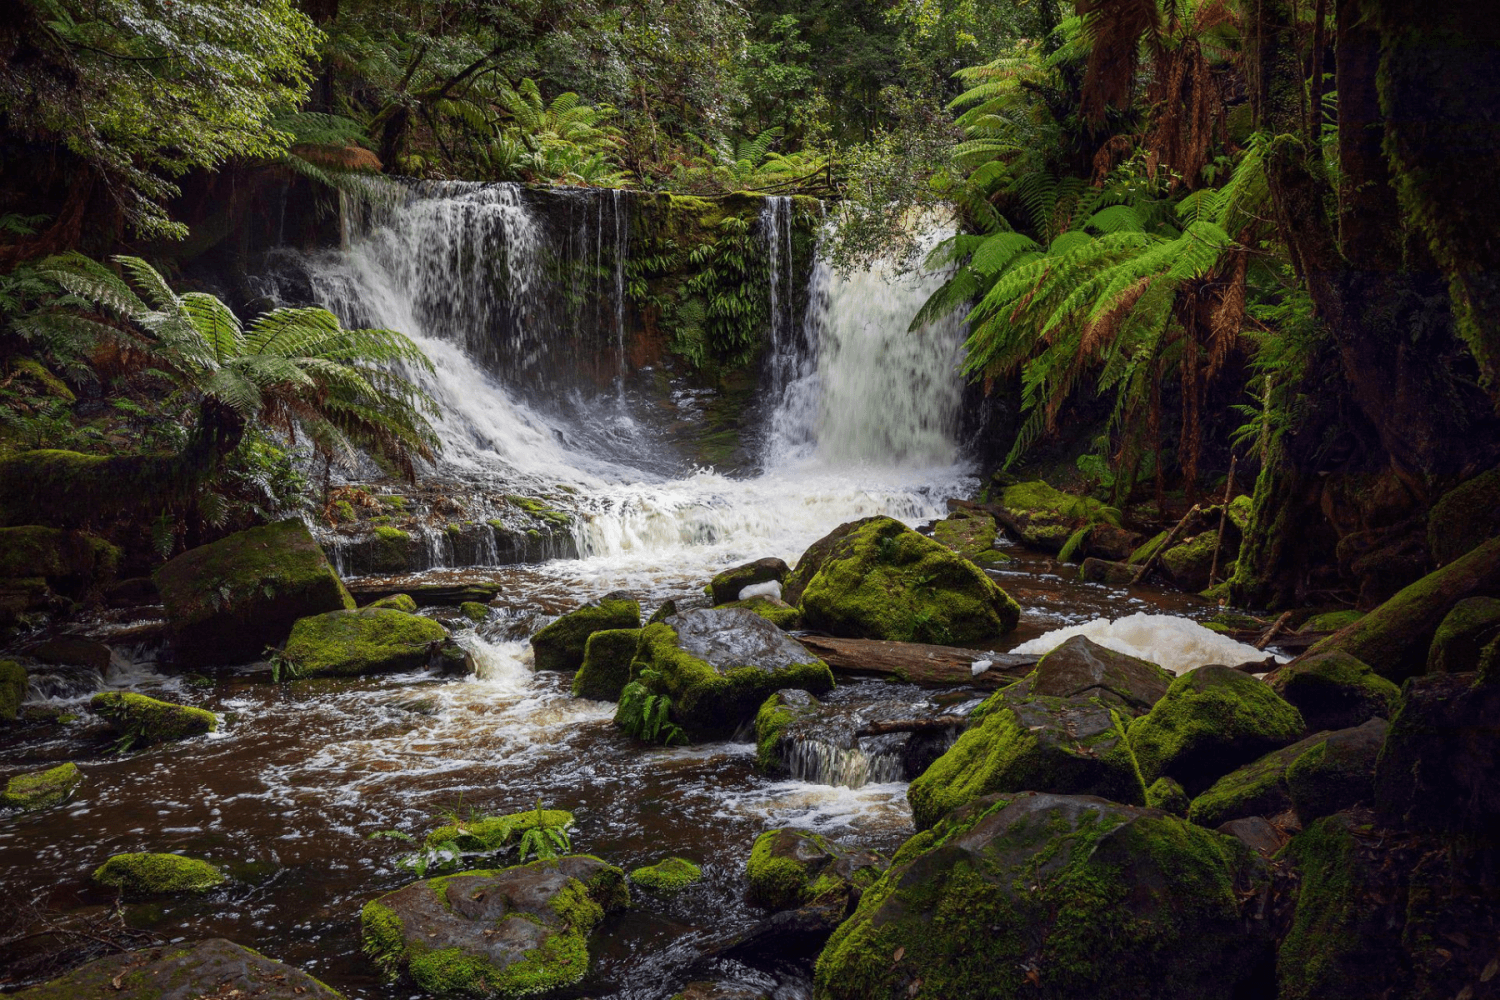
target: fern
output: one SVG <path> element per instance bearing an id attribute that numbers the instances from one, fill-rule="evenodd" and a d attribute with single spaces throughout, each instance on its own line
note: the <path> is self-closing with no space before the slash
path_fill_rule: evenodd
<path id="1" fill-rule="evenodd" d="M 648 742 L 658 742 L 667 745 L 688 743 L 685 732 L 669 719 L 672 705 L 669 697 L 652 692 L 647 685 L 661 680 L 661 673 L 651 668 L 644 668 L 637 679 L 633 680 L 622 689 L 616 720 L 628 734 Z"/>

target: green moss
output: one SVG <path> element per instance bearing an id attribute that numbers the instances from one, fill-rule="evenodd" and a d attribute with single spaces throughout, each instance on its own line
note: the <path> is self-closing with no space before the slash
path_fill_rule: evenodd
<path id="1" fill-rule="evenodd" d="M 784 730 L 790 723 L 814 710 L 815 700 L 804 692 L 791 693 L 779 691 L 772 694 L 765 700 L 757 711 L 754 728 L 757 746 L 757 768 L 766 773 L 774 773 L 783 769 L 778 748 Z M 797 695 L 802 695 L 806 700 L 802 704 L 797 704 Z"/>
<path id="2" fill-rule="evenodd" d="M 933 538 L 964 558 L 976 561 L 993 551 L 992 546 L 997 534 L 994 519 L 987 514 L 972 514 L 960 512 L 933 523 Z"/>
<path id="3" fill-rule="evenodd" d="M 1189 820 L 1202 826 L 1215 827 L 1229 820 L 1257 815 L 1269 817 L 1277 815 L 1289 809 L 1292 803 L 1285 779 L 1287 769 L 1302 751 L 1302 747 L 1295 745 L 1271 753 L 1222 777 L 1191 802 L 1187 814 Z"/>
<path id="4" fill-rule="evenodd" d="M 526 832 L 537 827 L 566 828 L 573 826 L 573 814 L 563 810 L 542 810 L 539 818 L 535 809 L 517 813 L 491 817 L 485 817 L 441 826 L 428 833 L 424 841 L 428 847 L 438 847 L 448 843 L 456 844 L 460 850 L 471 853 L 495 853 L 518 841 Z"/>
<path id="5" fill-rule="evenodd" d="M 399 974 L 405 951 L 403 923 L 396 914 L 376 899 L 365 904 L 361 911 L 362 950 L 377 966 L 386 978 L 393 979 Z"/>
<path id="6" fill-rule="evenodd" d="M 383 540 L 405 542 L 410 540 L 410 534 L 402 530 L 396 528 L 381 525 L 374 528 L 374 534 L 379 538 Z"/>
<path id="7" fill-rule="evenodd" d="M 1096 516 L 1103 506 L 1100 502 L 1091 498 L 1071 495 L 1055 489 L 1042 480 L 1016 484 L 1005 488 L 1000 495 L 999 504 L 1010 516 L 1006 525 L 1028 545 L 1054 552 L 1059 551 L 1073 532 Z"/>
<path id="8" fill-rule="evenodd" d="M 208 862 L 172 854 L 134 853 L 113 856 L 92 874 L 93 881 L 100 885 L 118 890 L 128 896 L 205 892 L 227 881 L 222 871 Z"/>
<path id="9" fill-rule="evenodd" d="M 17 775 L 9 779 L 4 792 L 0 796 L 0 806 L 27 811 L 33 811 L 51 807 L 60 804 L 68 799 L 82 782 L 83 776 L 74 763 L 68 762 L 43 771 Z"/>
<path id="10" fill-rule="evenodd" d="M 410 596 L 406 594 L 396 594 L 374 601 L 365 607 L 372 609 L 389 609 L 413 614 L 419 609 L 416 601 Z"/>
<path id="11" fill-rule="evenodd" d="M 1207 585 L 1210 571 L 1218 541 L 1216 531 L 1205 531 L 1180 544 L 1174 546 L 1162 554 L 1161 564 L 1177 585 L 1189 590 L 1197 590 Z"/>
<path id="12" fill-rule="evenodd" d="M 1470 597 L 1455 604 L 1438 627 L 1429 650 L 1427 664 L 1427 673 L 1465 672 L 1477 669 L 1482 649 L 1500 636 L 1500 599 L 1489 597 Z"/>
<path id="13" fill-rule="evenodd" d="M 13 720 L 17 717 L 20 706 L 25 699 L 28 686 L 28 673 L 19 663 L 9 660 L 0 660 L 0 720 Z"/>
<path id="14" fill-rule="evenodd" d="M 304 676 L 350 676 L 370 673 L 419 669 L 430 660 L 434 644 L 447 639 L 447 631 L 435 621 L 389 608 L 367 608 L 354 611 L 337 611 L 301 619 L 294 624 L 283 654 L 298 666 Z"/>
<path id="15" fill-rule="evenodd" d="M 1145 800 L 1149 807 L 1159 809 L 1177 816 L 1188 816 L 1190 802 L 1186 793 L 1180 784 L 1171 778 L 1159 778 L 1146 789 Z"/>
<path id="16" fill-rule="evenodd" d="M 471 621 L 478 623 L 485 621 L 488 617 L 490 608 L 486 605 L 478 602 L 465 601 L 461 604 L 460 609 L 462 614 Z"/>
<path id="17" fill-rule="evenodd" d="M 802 860 L 798 855 L 808 853 L 787 845 L 798 840 L 810 841 L 824 852 L 825 860 L 834 853 L 825 838 L 810 831 L 777 830 L 766 831 L 757 837 L 746 865 L 750 901 L 756 905 L 776 910 L 793 909 L 814 899 L 813 889 L 817 879 L 810 859 Z"/>
<path id="18" fill-rule="evenodd" d="M 82 532 L 30 525 L 0 528 L 0 578 L 44 577 L 55 589 L 78 598 L 90 587 L 110 582 L 114 579 L 122 559 L 122 553 L 117 547 L 99 538 Z"/>
<path id="19" fill-rule="evenodd" d="M 536 670 L 575 671 L 582 665 L 588 638 L 596 632 L 639 628 L 641 624 L 639 603 L 629 599 L 606 598 L 561 616 L 537 632 L 530 640 L 534 651 Z"/>
<path id="20" fill-rule="evenodd" d="M 1439 565 L 1447 564 L 1467 553 L 1488 539 L 1500 534 L 1500 467 L 1479 475 L 1444 494 L 1429 512 L 1427 533 L 1429 548 Z"/>
<path id="21" fill-rule="evenodd" d="M 700 867 L 682 858 L 670 857 L 654 865 L 638 868 L 630 872 L 629 879 L 635 884 L 651 890 L 663 892 L 676 892 L 701 880 L 702 874 Z"/>
<path id="22" fill-rule="evenodd" d="M 1271 681 L 1272 689 L 1300 711 L 1308 725 L 1314 729 L 1339 729 L 1360 724 L 1372 716 L 1389 718 L 1399 699 L 1399 689 L 1395 684 L 1373 672 L 1370 667 L 1354 657 L 1341 652 L 1310 655 L 1278 669 Z"/>
<path id="23" fill-rule="evenodd" d="M 625 685 L 629 682 L 631 666 L 639 642 L 640 628 L 610 629 L 592 633 L 586 641 L 583 663 L 574 677 L 572 688 L 573 696 L 603 701 L 617 701 Z"/>
<path id="24" fill-rule="evenodd" d="M 1019 618 L 1020 607 L 979 568 L 892 518 L 875 516 L 852 524 L 832 543 L 816 574 L 808 581 L 801 595 L 802 616 L 808 625 L 837 635 L 946 644 L 973 644 L 989 641 L 1014 628 Z"/>
<path id="25" fill-rule="evenodd" d="M 1191 795 L 1200 792 L 1220 776 L 1272 750 L 1298 740 L 1306 729 L 1300 713 L 1259 680 L 1228 667 L 1206 665 L 1176 679 L 1149 713 L 1130 724 L 1129 742 L 1144 781 L 1153 782 L 1162 775 L 1176 778 Z"/>
<path id="26" fill-rule="evenodd" d="M 562 512 L 557 511 L 541 501 L 531 498 L 513 495 L 507 495 L 506 500 L 527 513 L 543 520 L 555 528 L 565 528 L 571 524 L 572 520 L 570 516 Z"/>
<path id="27" fill-rule="evenodd" d="M 1128 564 L 1137 565 L 1142 564 L 1152 557 L 1165 542 L 1169 532 L 1161 531 L 1133 551 L 1128 560 Z"/>
<path id="28" fill-rule="evenodd" d="M 109 723 L 133 747 L 178 740 L 217 730 L 217 720 L 213 713 L 202 709 L 166 702 L 131 692 L 108 691 L 95 694 L 90 703 L 91 710 Z"/>
<path id="29" fill-rule="evenodd" d="M 1321 819 L 1293 838 L 1276 858 L 1294 867 L 1301 876 L 1291 928 L 1280 945 L 1276 961 L 1279 996 L 1285 1000 L 1345 1000 L 1382 995 L 1390 983 L 1384 978 L 1385 964 L 1379 957 L 1366 954 L 1374 920 L 1384 920 L 1384 907 L 1371 906 L 1358 887 L 1363 870 L 1359 847 L 1344 815 Z"/>
<path id="30" fill-rule="evenodd" d="M 758 596 L 742 601 L 732 601 L 720 606 L 731 608 L 743 608 L 763 617 L 784 630 L 795 630 L 801 627 L 801 612 L 796 608 L 766 596 Z"/>
<path id="31" fill-rule="evenodd" d="M 1306 632 L 1334 632 L 1358 621 L 1363 617 L 1363 612 L 1352 609 L 1337 611 L 1327 612 L 1316 615 L 1306 620 L 1301 626 L 1299 631 Z"/>

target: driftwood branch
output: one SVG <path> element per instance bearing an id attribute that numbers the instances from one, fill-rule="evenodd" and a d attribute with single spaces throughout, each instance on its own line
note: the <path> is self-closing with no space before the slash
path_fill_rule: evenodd
<path id="1" fill-rule="evenodd" d="M 1229 506 L 1233 497 L 1237 459 L 1237 455 L 1232 453 L 1221 514 L 1209 576 L 1209 586 L 1213 585 L 1217 576 L 1219 562 Z"/>
<path id="2" fill-rule="evenodd" d="M 1272 625 L 1255 643 L 1255 648 L 1259 650 L 1265 649 L 1285 627 L 1291 618 L 1292 612 L 1288 611 L 1282 614 Z"/>
<path id="3" fill-rule="evenodd" d="M 1141 584 L 1155 568 L 1162 555 L 1175 544 L 1176 540 L 1186 526 L 1199 512 L 1201 506 L 1195 504 L 1183 517 L 1171 531 L 1163 541 L 1151 554 L 1131 582 L 1132 586 Z"/>
<path id="4" fill-rule="evenodd" d="M 798 637 L 798 641 L 839 673 L 881 675 L 924 686 L 969 686 L 985 688 L 1000 687 L 1030 672 L 1039 657 L 1014 655 L 971 649 L 916 643 L 806 635 Z M 973 674 L 972 665 L 979 660 L 989 660 L 992 665 L 977 677 Z"/>
<path id="5" fill-rule="evenodd" d="M 859 731 L 858 736 L 874 736 L 902 732 L 915 732 L 938 731 L 954 728 L 966 728 L 972 721 L 969 717 L 949 715 L 927 718 L 915 718 L 872 721 Z"/>

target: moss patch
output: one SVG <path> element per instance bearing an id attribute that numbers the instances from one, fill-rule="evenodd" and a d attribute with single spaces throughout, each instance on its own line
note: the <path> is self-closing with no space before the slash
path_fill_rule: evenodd
<path id="1" fill-rule="evenodd" d="M 642 867 L 632 870 L 629 875 L 631 882 L 649 890 L 664 892 L 676 892 L 701 880 L 702 872 L 700 867 L 682 858 L 670 857 L 654 865 Z"/>
<path id="2" fill-rule="evenodd" d="M 959 511 L 933 523 L 933 538 L 959 555 L 972 561 L 979 561 L 981 557 L 990 553 L 997 534 L 997 529 L 993 518 L 988 514 Z"/>
<path id="3" fill-rule="evenodd" d="M 1492 597 L 1471 597 L 1456 603 L 1439 625 L 1428 652 L 1427 673 L 1457 673 L 1476 670 L 1482 650 L 1500 636 L 1500 599 Z"/>
<path id="4" fill-rule="evenodd" d="M 205 892 L 227 881 L 223 871 L 208 862 L 173 854 L 133 853 L 113 856 L 92 874 L 93 881 L 102 886 L 116 889 L 128 896 Z"/>
<path id="5" fill-rule="evenodd" d="M 1487 540 L 1500 534 L 1500 467 L 1479 475 L 1444 494 L 1431 509 L 1428 518 L 1427 534 L 1429 549 L 1439 565 L 1444 565 L 1462 556 Z"/>
<path id="6" fill-rule="evenodd" d="M 466 601 L 461 604 L 460 609 L 462 614 L 472 622 L 480 623 L 486 620 L 489 614 L 489 606 L 478 602 Z"/>
<path id="7" fill-rule="evenodd" d="M 606 597 L 595 603 L 587 604 L 574 611 L 561 616 L 533 635 L 530 641 L 534 651 L 536 670 L 576 671 L 582 664 L 588 638 L 599 631 L 639 628 L 641 624 L 640 607 L 634 599 Z"/>
<path id="8" fill-rule="evenodd" d="M 121 550 L 104 540 L 82 532 L 28 525 L 0 529 L 0 578 L 42 577 L 58 592 L 78 599 L 91 588 L 113 582 L 122 558 Z"/>
<path id="9" fill-rule="evenodd" d="M 786 690 L 772 693 L 758 709 L 755 720 L 755 734 L 757 746 L 757 768 L 766 773 L 775 773 L 785 770 L 779 751 L 782 736 L 787 726 L 799 718 L 816 711 L 817 700 L 806 691 Z"/>
<path id="10" fill-rule="evenodd" d="M 95 694 L 90 703 L 91 710 L 110 724 L 132 748 L 177 740 L 216 731 L 217 720 L 213 713 L 202 709 L 162 701 L 137 693 L 112 691 Z"/>
<path id="11" fill-rule="evenodd" d="M 418 605 L 414 598 L 406 594 L 396 594 L 381 598 L 371 603 L 365 608 L 376 609 L 389 609 L 410 613 L 415 613 L 418 609 Z"/>
<path id="12" fill-rule="evenodd" d="M 1300 627 L 1299 631 L 1308 632 L 1334 632 L 1356 622 L 1363 617 L 1363 612 L 1352 609 L 1338 611 L 1326 612 L 1314 616 L 1306 620 Z"/>
<path id="13" fill-rule="evenodd" d="M 304 676 L 348 676 L 417 669 L 427 664 L 432 656 L 433 646 L 447 638 L 448 632 L 435 621 L 389 608 L 367 608 L 354 611 L 336 611 L 301 619 L 294 624 L 283 654 L 298 666 Z"/>
<path id="14" fill-rule="evenodd" d="M 1187 816 L 1190 804 L 1189 798 L 1180 784 L 1171 778 L 1164 777 L 1158 779 L 1147 788 L 1145 797 L 1147 806 L 1179 816 Z"/>
<path id="15" fill-rule="evenodd" d="M 742 608 L 761 616 L 784 630 L 794 630 L 801 627 L 801 613 L 797 608 L 764 595 L 741 601 L 732 601 L 720 606 L 730 608 Z"/>
<path id="16" fill-rule="evenodd" d="M 1059 552 L 1073 532 L 1090 520 L 1103 506 L 1099 501 L 1064 493 L 1039 480 L 1008 486 L 1000 493 L 998 505 L 1005 513 L 1001 520 L 1009 530 L 1027 545 L 1052 552 Z"/>
<path id="17" fill-rule="evenodd" d="M 641 630 L 636 628 L 606 630 L 592 633 L 586 641 L 583 661 L 573 680 L 572 691 L 575 697 L 604 701 L 618 701 L 622 690 L 629 681 L 631 666 L 638 645 Z"/>
<path id="18" fill-rule="evenodd" d="M 8 780 L 4 793 L 0 793 L 0 806 L 27 811 L 33 811 L 51 807 L 66 801 L 82 782 L 83 776 L 74 763 L 69 762 L 43 771 L 17 775 Z"/>
<path id="19" fill-rule="evenodd" d="M 528 831 L 537 827 L 566 828 L 573 826 L 573 814 L 564 810 L 542 810 L 539 819 L 537 809 L 517 813 L 476 819 L 441 826 L 428 833 L 425 839 L 426 846 L 435 848 L 451 843 L 466 853 L 495 853 L 517 842 Z"/>

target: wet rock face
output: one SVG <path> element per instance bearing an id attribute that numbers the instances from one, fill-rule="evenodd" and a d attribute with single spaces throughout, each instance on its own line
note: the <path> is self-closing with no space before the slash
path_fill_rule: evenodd
<path id="1" fill-rule="evenodd" d="M 1073 636 L 1038 661 L 1031 691 L 1037 695 L 1067 698 L 1093 697 L 1128 708 L 1137 714 L 1149 711 L 1166 693 L 1174 678 L 1172 674 L 1154 663 L 1109 649 L 1083 636 Z"/>
<path id="2" fill-rule="evenodd" d="M 1271 946 L 1268 922 L 1246 919 L 1239 900 L 1256 896 L 1266 881 L 1264 863 L 1239 841 L 1153 810 L 1133 808 L 1096 797 L 1027 793 L 982 798 L 902 846 L 890 870 L 864 894 L 855 913 L 839 927 L 816 964 L 816 994 L 828 1000 L 865 1000 L 870 997 L 951 998 L 1028 996 L 1064 1000 L 1086 997 L 1104 1000 L 1229 1000 L 1267 961 Z"/>
<path id="3" fill-rule="evenodd" d="M 1396 685 L 1375 673 L 1370 667 L 1347 653 L 1335 651 L 1306 657 L 1278 669 L 1270 681 L 1272 689 L 1301 712 L 1309 727 L 1316 730 L 1328 730 L 1354 727 L 1373 717 L 1389 718 L 1397 703 L 1400 691 Z"/>
<path id="4" fill-rule="evenodd" d="M 709 586 L 711 600 L 716 606 L 739 600 L 740 591 L 745 587 L 772 581 L 780 583 L 792 572 L 785 562 L 778 558 L 768 557 L 726 570 L 714 576 Z"/>
<path id="5" fill-rule="evenodd" d="M 694 610 L 670 617 L 665 623 L 677 633 L 677 643 L 682 650 L 710 664 L 722 673 L 730 668 L 752 667 L 765 672 L 793 665 L 818 663 L 818 658 L 763 617 L 743 609 L 714 608 Z"/>
<path id="6" fill-rule="evenodd" d="M 468 872 L 417 882 L 366 904 L 362 916 L 365 950 L 389 976 L 404 973 L 421 988 L 439 997 L 513 997 L 550 992 L 578 981 L 588 972 L 587 937 L 608 911 L 629 904 L 623 871 L 589 856 L 575 855 L 548 862 L 541 861 L 505 869 Z"/>
<path id="7" fill-rule="evenodd" d="M 223 997 L 238 1000 L 341 1000 L 341 995 L 306 973 L 221 938 L 117 954 L 90 962 L 49 983 L 23 990 L 14 996 L 28 1000 L 198 1000 Z"/>

